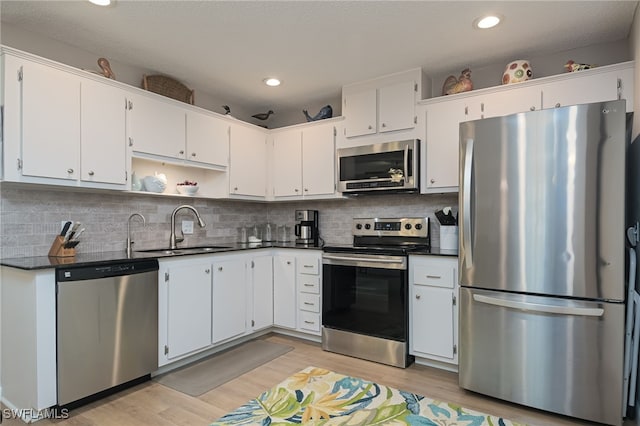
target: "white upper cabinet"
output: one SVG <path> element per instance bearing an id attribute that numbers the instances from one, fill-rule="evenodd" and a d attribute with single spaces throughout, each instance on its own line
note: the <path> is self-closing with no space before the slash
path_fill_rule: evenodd
<path id="1" fill-rule="evenodd" d="M 596 68 L 587 73 L 583 71 L 572 73 L 570 79 L 550 82 L 541 86 L 542 94 L 542 108 L 553 108 L 571 105 L 613 100 L 622 99 L 627 99 L 627 111 L 633 111 L 633 66 L 623 68 L 616 69 L 606 72 L 598 72 L 603 70 Z"/>
<path id="2" fill-rule="evenodd" d="M 379 88 L 379 132 L 387 132 L 412 128 L 416 126 L 415 117 L 415 107 L 417 100 L 417 82 L 411 81 L 407 81 Z"/>
<path id="3" fill-rule="evenodd" d="M 344 137 L 349 138 L 377 135 L 383 135 L 389 132 L 395 132 L 414 129 L 416 125 L 416 103 L 427 91 L 427 80 L 420 69 L 415 69 L 343 87 L 343 116 L 345 116 L 344 131 Z M 399 137 L 412 138 L 411 133 Z"/>
<path id="4" fill-rule="evenodd" d="M 129 144 L 133 152 L 155 155 L 172 159 L 185 159 L 185 110 L 167 101 L 150 96 L 133 95 L 130 97 Z"/>
<path id="5" fill-rule="evenodd" d="M 344 110 L 344 116 L 348 118 L 345 123 L 345 133 L 347 137 L 352 137 L 373 134 L 377 133 L 377 93 L 376 89 L 369 89 L 344 96 L 343 104 Z"/>
<path id="6" fill-rule="evenodd" d="M 33 62 L 21 61 L 22 105 L 16 105 L 22 112 L 21 130 L 22 134 L 22 175 L 28 176 L 77 180 L 80 174 L 80 79 L 76 76 L 57 69 Z"/>
<path id="7" fill-rule="evenodd" d="M 186 159 L 190 161 L 219 167 L 226 168 L 228 164 L 229 150 L 229 142 L 230 126 L 228 121 L 206 114 L 195 111 L 187 111 L 186 120 Z"/>
<path id="8" fill-rule="evenodd" d="M 81 107 L 81 163 L 80 180 L 87 181 L 125 185 L 127 181 L 126 167 L 126 111 L 125 107 L 126 101 L 125 92 L 113 87 L 107 86 L 88 79 L 83 79 L 81 85 L 81 94 L 82 98 Z"/>
<path id="9" fill-rule="evenodd" d="M 267 148 L 266 133 L 256 128 L 251 127 L 247 125 L 233 123 L 230 132 L 231 137 L 230 146 L 229 185 L 229 191 L 230 195 L 235 195 L 255 197 L 265 197 L 267 185 Z"/>
<path id="10" fill-rule="evenodd" d="M 307 198 L 312 197 L 321 198 L 335 195 L 335 129 L 333 121 L 326 123 L 312 123 L 302 126 L 273 133 L 272 170 L 273 197 L 292 197 Z"/>
<path id="11" fill-rule="evenodd" d="M 302 138 L 302 182 L 303 196 L 310 196 L 331 195 L 335 194 L 335 128 L 333 123 L 322 123 L 303 129 Z"/>
<path id="12" fill-rule="evenodd" d="M 276 197 L 291 196 L 302 196 L 302 132 L 298 129 L 288 131 L 285 131 L 274 134 L 273 139 L 273 195 Z"/>
<path id="13" fill-rule="evenodd" d="M 124 92 L 116 87 L 96 81 L 57 67 L 15 56 L 4 54 L 5 121 L 4 131 L 5 180 L 124 189 L 127 182 L 126 162 L 125 101 Z"/>

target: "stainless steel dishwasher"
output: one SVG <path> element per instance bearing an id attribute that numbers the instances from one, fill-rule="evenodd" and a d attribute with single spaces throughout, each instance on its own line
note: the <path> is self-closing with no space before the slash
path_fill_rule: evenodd
<path id="1" fill-rule="evenodd" d="M 154 260 L 115 262 L 99 265 L 61 267 L 56 270 L 57 286 L 57 390 L 58 405 L 62 406 L 141 378 L 146 379 L 158 366 L 158 261 Z"/>

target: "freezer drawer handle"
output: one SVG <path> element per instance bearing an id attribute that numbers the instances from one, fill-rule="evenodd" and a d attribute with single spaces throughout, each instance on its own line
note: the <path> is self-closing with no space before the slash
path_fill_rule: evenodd
<path id="1" fill-rule="evenodd" d="M 536 304 L 521 302 L 506 300 L 475 294 L 473 296 L 474 301 L 487 304 L 529 311 L 567 315 L 590 316 L 601 317 L 604 313 L 604 309 L 600 308 L 592 308 L 570 307 L 547 305 Z"/>

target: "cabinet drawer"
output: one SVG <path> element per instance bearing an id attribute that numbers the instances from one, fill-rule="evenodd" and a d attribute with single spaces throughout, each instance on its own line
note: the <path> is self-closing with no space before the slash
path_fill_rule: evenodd
<path id="1" fill-rule="evenodd" d="M 315 275 L 311 275 L 299 274 L 298 277 L 298 290 L 302 292 L 307 293 L 319 294 L 320 290 L 320 276 Z"/>
<path id="2" fill-rule="evenodd" d="M 309 312 L 303 311 L 299 311 L 299 320 L 300 318 L 299 325 L 300 329 L 316 332 L 320 332 L 320 314 L 316 313 Z"/>
<path id="3" fill-rule="evenodd" d="M 299 304 L 299 309 L 301 310 L 313 312 L 318 313 L 320 312 L 320 299 L 319 295 L 310 294 L 304 293 L 300 293 L 298 298 Z"/>
<path id="4" fill-rule="evenodd" d="M 455 266 L 445 264 L 433 263 L 428 265 L 416 265 L 414 269 L 413 280 L 413 284 L 425 285 L 449 288 L 453 288 L 455 285 Z"/>
<path id="5" fill-rule="evenodd" d="M 319 275 L 319 270 L 320 258 L 314 257 L 306 256 L 308 257 L 299 257 L 297 265 L 299 275 L 300 274 Z"/>

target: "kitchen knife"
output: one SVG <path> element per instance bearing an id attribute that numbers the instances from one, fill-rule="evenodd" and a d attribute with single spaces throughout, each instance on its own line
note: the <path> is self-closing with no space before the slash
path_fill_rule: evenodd
<path id="1" fill-rule="evenodd" d="M 78 229 L 81 224 L 80 222 L 76 222 L 73 226 L 70 231 L 65 238 L 65 243 L 72 239 Z"/>
<path id="2" fill-rule="evenodd" d="M 72 222 L 71 221 L 67 221 L 63 226 L 61 233 L 59 235 L 64 237 L 67 233 L 72 224 Z"/>
<path id="3" fill-rule="evenodd" d="M 84 228 L 80 229 L 73 237 L 73 240 L 75 240 L 77 241 L 82 233 L 84 232 L 86 228 Z"/>

